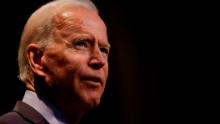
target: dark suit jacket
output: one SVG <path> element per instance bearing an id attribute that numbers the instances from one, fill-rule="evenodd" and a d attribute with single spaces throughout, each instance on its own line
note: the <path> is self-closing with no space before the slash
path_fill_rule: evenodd
<path id="1" fill-rule="evenodd" d="M 43 116 L 30 106 L 22 102 L 18 101 L 15 106 L 15 107 L 12 112 L 7 113 L 4 115 L 0 117 L 0 124 L 49 124 L 43 117 Z"/>

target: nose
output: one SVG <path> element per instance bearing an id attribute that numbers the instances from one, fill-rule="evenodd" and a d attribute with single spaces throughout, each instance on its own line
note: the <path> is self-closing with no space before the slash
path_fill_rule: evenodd
<path id="1" fill-rule="evenodd" d="M 89 62 L 89 66 L 94 69 L 97 70 L 101 68 L 105 65 L 107 61 L 103 54 L 98 46 L 96 47 L 95 47 L 91 53 L 91 57 Z"/>

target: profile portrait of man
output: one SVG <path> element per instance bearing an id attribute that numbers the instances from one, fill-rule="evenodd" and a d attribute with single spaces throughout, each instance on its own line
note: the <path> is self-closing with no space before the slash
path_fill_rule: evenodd
<path id="1" fill-rule="evenodd" d="M 5 114 L 0 117 L 0 124 L 52 124 L 75 124 L 79 122 L 83 115 L 100 104 L 100 99 L 103 94 L 108 76 L 108 59 L 110 47 L 108 40 L 106 25 L 99 15 L 96 6 L 89 0 L 54 0 L 42 6 L 33 13 L 27 21 L 23 30 L 20 42 L 18 53 L 19 77 L 22 82 L 24 82 L 27 89 L 22 100 L 17 102 L 14 108 L 11 112 Z"/>

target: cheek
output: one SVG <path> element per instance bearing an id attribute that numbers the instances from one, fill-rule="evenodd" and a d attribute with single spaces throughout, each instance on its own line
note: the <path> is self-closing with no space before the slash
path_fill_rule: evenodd
<path id="1" fill-rule="evenodd" d="M 42 64 L 44 68 L 46 75 L 46 81 L 50 83 L 59 82 L 65 79 L 68 80 L 69 78 L 68 73 L 75 73 L 69 71 L 74 70 L 71 62 L 65 54 L 62 53 L 64 52 L 58 51 L 58 52 L 52 53 L 47 53 L 42 60 Z"/>
<path id="2" fill-rule="evenodd" d="M 80 75 L 86 67 L 87 63 L 86 62 L 86 58 L 84 57 L 80 57 L 76 55 L 70 55 L 62 58 L 63 59 L 56 60 L 55 64 L 51 64 L 51 65 L 55 66 L 51 68 L 55 68 L 54 71 L 54 75 L 59 78 L 62 83 L 66 83 L 68 85 L 77 85 L 73 82 L 78 82 L 79 80 Z"/>

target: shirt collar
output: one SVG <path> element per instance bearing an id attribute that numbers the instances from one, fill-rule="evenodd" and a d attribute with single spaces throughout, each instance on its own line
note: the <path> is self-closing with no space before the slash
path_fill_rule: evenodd
<path id="1" fill-rule="evenodd" d="M 34 92 L 29 90 L 27 90 L 26 89 L 25 94 L 22 101 L 27 104 L 29 105 L 38 111 L 50 124 L 67 124 L 67 121 L 66 120 L 59 110 L 47 100 L 38 95 Z"/>

